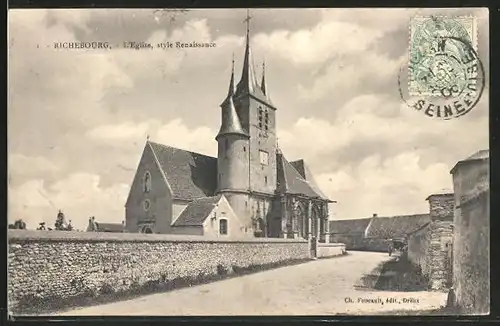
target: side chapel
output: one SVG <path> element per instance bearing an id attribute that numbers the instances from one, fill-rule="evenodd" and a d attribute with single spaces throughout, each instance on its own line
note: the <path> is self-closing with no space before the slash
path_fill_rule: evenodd
<path id="1" fill-rule="evenodd" d="M 126 203 L 126 230 L 130 232 L 230 236 L 276 237 L 314 239 L 329 242 L 328 204 L 333 202 L 320 190 L 304 160 L 288 161 L 278 146 L 276 134 L 276 107 L 270 97 L 263 64 L 261 82 L 258 83 L 252 62 L 249 35 L 249 17 L 247 17 L 246 43 L 241 78 L 235 85 L 234 58 L 227 94 L 221 104 L 221 127 L 215 138 L 218 144 L 218 156 L 213 157 L 153 142 L 147 139 Z"/>

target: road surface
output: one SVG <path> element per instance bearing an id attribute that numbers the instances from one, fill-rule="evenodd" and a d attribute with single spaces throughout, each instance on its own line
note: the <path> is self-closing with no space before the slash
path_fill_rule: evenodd
<path id="1" fill-rule="evenodd" d="M 316 260 L 297 265 L 285 267 L 164 293 L 150 295 L 130 300 L 96 306 L 75 309 L 53 315 L 77 316 L 86 315 L 138 315 L 161 316 L 198 315 L 296 315 L 367 314 L 392 311 L 437 309 L 446 303 L 446 294 L 435 292 L 395 292 L 356 290 L 354 286 L 364 274 L 370 273 L 378 264 L 390 258 L 385 253 L 350 252 L 350 255 L 329 259 Z"/>

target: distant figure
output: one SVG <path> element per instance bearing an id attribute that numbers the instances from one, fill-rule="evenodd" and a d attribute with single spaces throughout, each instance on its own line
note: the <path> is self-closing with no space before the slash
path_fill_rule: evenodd
<path id="1" fill-rule="evenodd" d="M 93 216 L 89 218 L 89 222 L 87 230 L 87 232 L 97 232 L 98 230 L 97 223 L 95 221 L 95 217 Z"/>
<path id="2" fill-rule="evenodd" d="M 392 240 L 390 243 L 389 241 L 388 252 L 389 256 L 392 256 L 393 249 L 394 251 Z"/>

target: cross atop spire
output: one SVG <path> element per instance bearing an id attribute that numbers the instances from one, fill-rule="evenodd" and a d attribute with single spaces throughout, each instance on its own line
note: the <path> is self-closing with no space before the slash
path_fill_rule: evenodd
<path id="1" fill-rule="evenodd" d="M 242 21 L 246 23 L 246 28 L 247 26 L 246 30 L 247 30 L 246 36 L 247 34 L 247 39 L 248 39 L 250 27 L 250 21 L 253 17 L 249 15 L 249 9 L 247 9 L 247 15 L 245 19 Z"/>
<path id="2" fill-rule="evenodd" d="M 251 56 L 249 36 L 250 22 L 251 17 L 249 13 L 249 9 L 247 9 L 247 14 L 245 19 L 242 21 L 246 23 L 247 30 L 246 33 L 246 42 L 244 60 L 243 65 L 243 69 L 240 82 L 239 82 L 237 87 L 238 91 L 245 93 L 253 93 L 257 83 L 256 82 L 252 59 Z"/>

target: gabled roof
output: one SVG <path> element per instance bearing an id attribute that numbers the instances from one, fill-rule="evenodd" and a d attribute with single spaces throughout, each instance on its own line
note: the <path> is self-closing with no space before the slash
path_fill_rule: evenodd
<path id="1" fill-rule="evenodd" d="M 150 141 L 148 142 L 157 158 L 171 188 L 175 199 L 187 200 L 191 200 L 202 197 L 212 196 L 215 192 L 217 184 L 216 180 L 217 172 L 217 159 L 213 157 L 176 148 L 156 143 Z"/>
<path id="2" fill-rule="evenodd" d="M 342 234 L 351 233 L 364 233 L 370 222 L 372 218 L 364 218 L 360 219 L 339 220 L 329 221 L 330 225 L 330 230 L 329 228 L 330 233 L 338 233 Z"/>
<path id="3" fill-rule="evenodd" d="M 319 198 L 325 200 L 329 200 L 319 189 L 316 185 L 311 175 L 309 180 L 307 180 L 301 174 L 292 164 L 288 162 L 284 156 L 283 156 L 280 150 L 277 154 L 277 188 L 279 192 L 301 195 L 308 197 Z"/>
<path id="4" fill-rule="evenodd" d="M 374 217 L 367 231 L 367 238 L 380 238 L 385 239 L 405 237 L 408 234 L 420 228 L 431 220 L 429 214 L 416 214 L 412 215 L 407 215 L 388 217 Z"/>
<path id="5" fill-rule="evenodd" d="M 327 196 L 322 192 L 320 188 L 317 184 L 311 172 L 303 159 L 301 159 L 291 162 L 290 162 L 300 174 L 309 184 L 313 190 L 323 198 L 327 198 Z"/>
<path id="6" fill-rule="evenodd" d="M 96 231 L 101 232 L 122 232 L 124 231 L 124 227 L 122 223 L 103 223 L 95 222 L 97 229 Z"/>
<path id="7" fill-rule="evenodd" d="M 213 210 L 221 198 L 220 194 L 216 196 L 210 197 L 199 198 L 189 203 L 172 225 L 175 226 L 202 226 L 205 220 Z"/>

